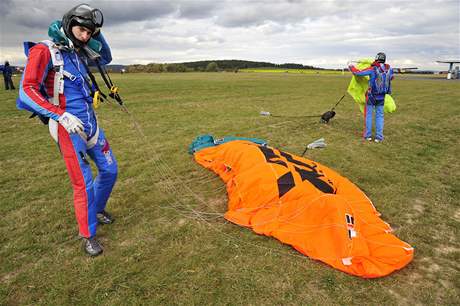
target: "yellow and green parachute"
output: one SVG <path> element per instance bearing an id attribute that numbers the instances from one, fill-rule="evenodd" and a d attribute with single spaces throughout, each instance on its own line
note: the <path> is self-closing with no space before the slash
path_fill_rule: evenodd
<path id="1" fill-rule="evenodd" d="M 366 102 L 365 94 L 368 88 L 369 76 L 357 76 L 353 75 L 349 85 L 347 91 L 359 106 L 361 112 L 364 112 L 364 106 Z M 396 111 L 396 105 L 394 99 L 388 94 L 385 95 L 384 110 L 385 113 L 392 113 Z M 368 58 L 358 60 L 356 67 L 360 70 L 364 69 L 368 67 L 373 63 L 373 59 Z"/>

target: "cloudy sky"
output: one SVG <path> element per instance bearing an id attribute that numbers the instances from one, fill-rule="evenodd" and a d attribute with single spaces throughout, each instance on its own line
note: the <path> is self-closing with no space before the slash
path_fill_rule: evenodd
<path id="1" fill-rule="evenodd" d="M 0 0 L 1 17 L 0 22 L 0 61 L 9 60 L 14 65 L 22 65 L 26 61 L 22 51 L 22 41 L 39 41 L 47 38 L 47 28 L 52 20 L 60 19 L 67 10 L 83 1 L 102 10 L 105 18 L 103 32 L 112 47 L 113 63 L 120 64 L 177 62 L 218 59 L 235 59 L 281 63 L 297 63 L 327 68 L 342 68 L 348 60 L 374 56 L 378 52 L 385 51 L 389 63 L 396 67 L 414 67 L 439 70 L 448 68 L 435 62 L 440 59 L 460 59 L 460 0 L 358 0 L 158 0 L 126 1 L 114 0 L 109 1 L 17 0 Z"/>

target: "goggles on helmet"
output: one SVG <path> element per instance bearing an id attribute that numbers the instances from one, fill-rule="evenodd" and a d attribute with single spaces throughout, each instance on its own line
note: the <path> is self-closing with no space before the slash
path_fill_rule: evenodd
<path id="1" fill-rule="evenodd" d="M 67 12 L 63 17 L 62 23 L 65 32 L 67 36 L 73 40 L 73 35 L 71 29 L 72 27 L 77 25 L 82 26 L 90 30 L 93 34 L 97 34 L 102 26 L 104 20 L 102 12 L 98 9 L 94 9 L 87 4 L 80 4 Z"/>

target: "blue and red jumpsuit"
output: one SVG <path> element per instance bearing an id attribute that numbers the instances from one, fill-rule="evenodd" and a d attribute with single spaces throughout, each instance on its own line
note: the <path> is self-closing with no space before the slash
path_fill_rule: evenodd
<path id="1" fill-rule="evenodd" d="M 360 70 L 350 65 L 350 69 L 353 74 L 357 76 L 369 76 L 369 87 L 366 93 L 366 101 L 364 113 L 364 120 L 365 124 L 363 134 L 363 138 L 367 139 L 372 136 L 372 129 L 373 113 L 375 109 L 375 139 L 382 141 L 384 137 L 383 135 L 384 117 L 384 106 L 385 94 L 391 94 L 391 81 L 393 78 L 393 69 L 387 64 L 375 62 L 368 68 Z"/>
<path id="2" fill-rule="evenodd" d="M 63 94 L 59 94 L 59 105 L 54 105 L 49 101 L 53 96 L 55 70 L 54 72 L 50 51 L 47 45 L 40 43 L 31 48 L 20 85 L 19 97 L 21 101 L 40 115 L 56 120 L 65 112 L 75 115 L 83 122 L 86 139 L 78 134 L 69 134 L 62 126 L 58 124 L 58 145 L 66 166 L 73 188 L 75 213 L 81 236 L 88 238 L 96 235 L 97 221 L 96 214 L 104 210 L 107 202 L 117 178 L 117 163 L 103 131 L 98 125 L 92 102 L 90 83 L 84 80 L 89 78 L 87 71 L 76 51 L 60 51 L 63 57 L 65 74 Z M 111 54 L 110 49 L 102 35 L 102 33 L 93 38 L 98 40 L 102 43 L 101 58 L 101 64 L 108 64 L 111 60 Z M 98 173 L 94 180 L 88 159 L 88 155 L 96 163 Z"/>

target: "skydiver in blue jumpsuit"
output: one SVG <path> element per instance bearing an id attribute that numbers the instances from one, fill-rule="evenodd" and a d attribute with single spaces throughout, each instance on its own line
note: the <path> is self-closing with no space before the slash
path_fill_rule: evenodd
<path id="1" fill-rule="evenodd" d="M 50 123 L 57 122 L 57 141 L 73 186 L 75 215 L 79 226 L 79 234 L 83 239 L 83 249 L 88 255 L 97 256 L 103 252 L 103 247 L 96 238 L 96 231 L 98 224 L 110 224 L 115 220 L 105 209 L 108 200 L 117 177 L 117 162 L 103 131 L 99 125 L 93 107 L 94 85 L 88 77 L 88 49 L 91 44 L 102 47 L 98 50 L 101 64 L 108 64 L 112 60 L 110 49 L 100 31 L 103 22 L 98 20 L 98 16 L 102 16 L 101 12 L 84 3 L 73 8 L 63 16 L 62 22 L 56 21 L 52 23 L 48 32 L 53 42 L 47 41 L 36 44 L 28 50 L 28 59 L 20 85 L 20 97 L 18 101 L 18 108 L 29 110 L 44 118 L 50 118 Z M 63 60 L 64 79 L 62 91 L 58 93 L 59 99 L 53 99 L 56 84 L 54 79 L 58 72 L 53 62 L 53 49 L 58 48 Z M 94 180 L 88 158 L 94 161 L 98 169 L 98 174 Z"/>
<path id="2" fill-rule="evenodd" d="M 2 70 L 4 81 L 5 86 L 5 90 L 14 90 L 15 88 L 12 78 L 13 71 L 8 61 L 5 61 L 5 62 L 4 66 L 0 68 L 0 70 Z"/>
<path id="3" fill-rule="evenodd" d="M 349 69 L 354 75 L 361 76 L 369 76 L 369 87 L 366 93 L 366 103 L 364 112 L 365 120 L 365 125 L 363 133 L 363 138 L 369 141 L 372 141 L 372 133 L 373 113 L 375 109 L 375 142 L 382 142 L 384 138 L 383 134 L 384 118 L 384 102 L 386 94 L 391 94 L 391 81 L 393 78 L 393 70 L 387 63 L 385 65 L 386 55 L 381 52 L 376 55 L 375 60 L 370 67 L 360 70 L 352 65 L 349 65 Z"/>

